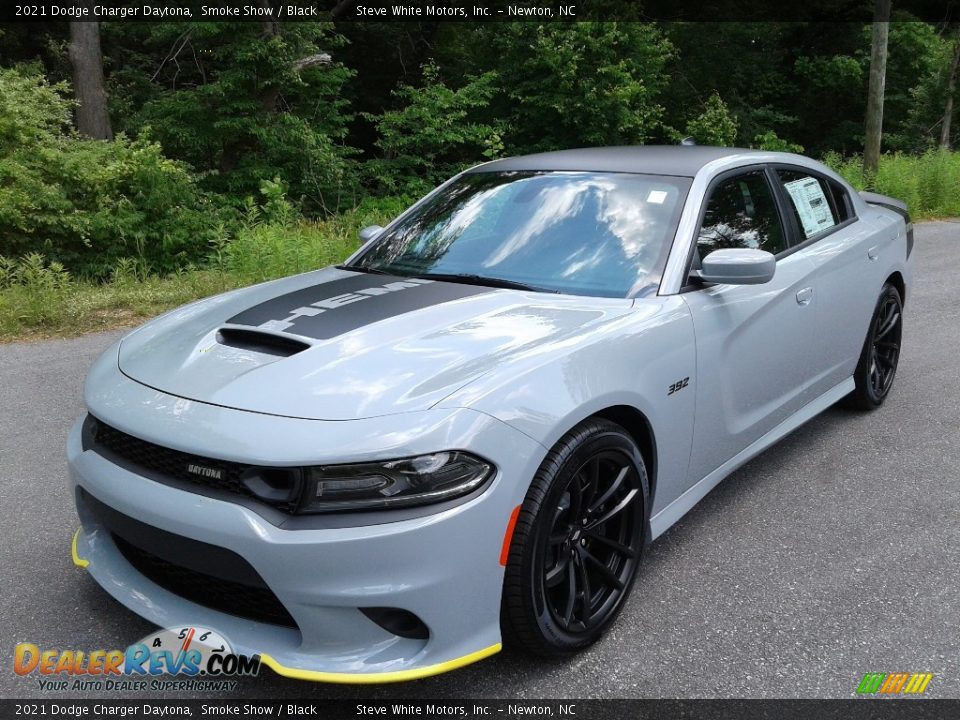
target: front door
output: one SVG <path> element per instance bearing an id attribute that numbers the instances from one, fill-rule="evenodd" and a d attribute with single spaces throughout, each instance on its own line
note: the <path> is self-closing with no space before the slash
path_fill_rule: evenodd
<path id="1" fill-rule="evenodd" d="M 773 281 L 760 285 L 709 285 L 683 293 L 693 318 L 697 345 L 696 412 L 688 488 L 751 444 L 806 403 L 809 380 L 815 375 L 816 315 L 817 296 L 813 278 L 814 266 L 804 252 L 789 253 L 788 234 L 765 170 L 755 169 L 720 179 L 711 191 L 698 239 L 694 264 L 715 249 L 742 247 L 762 249 L 779 256 Z"/>

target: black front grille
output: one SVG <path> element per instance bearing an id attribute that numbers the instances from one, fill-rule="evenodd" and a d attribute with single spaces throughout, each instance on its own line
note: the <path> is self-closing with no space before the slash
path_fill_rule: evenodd
<path id="1" fill-rule="evenodd" d="M 117 535 L 112 535 L 113 539 L 121 553 L 139 572 L 158 585 L 183 598 L 218 611 L 252 620 L 295 628 L 296 623 L 276 596 L 267 588 L 255 587 L 210 576 L 169 562 L 133 545 Z"/>
<path id="2" fill-rule="evenodd" d="M 135 569 L 161 587 L 188 600 L 224 613 L 283 626 L 296 627 L 294 620 L 253 566 L 237 553 L 225 548 L 166 531 L 131 517 L 100 501 L 81 487 L 78 491 L 78 501 L 84 504 L 110 534 L 120 552 Z"/>
<path id="3" fill-rule="evenodd" d="M 159 446 L 124 433 L 99 421 L 95 433 L 95 444 L 138 466 L 158 472 L 166 476 L 242 494 L 252 495 L 239 479 L 251 466 L 198 456 Z M 191 465 L 219 472 L 220 477 L 211 477 L 214 473 L 203 475 L 188 470 Z"/>
<path id="4" fill-rule="evenodd" d="M 125 433 L 94 418 L 93 439 L 94 448 L 104 450 L 137 467 L 154 473 L 160 481 L 171 479 L 204 487 L 257 499 L 287 513 L 294 513 L 299 493 L 299 471 L 291 468 L 260 468 L 250 465 L 195 455 L 160 446 Z M 244 479 L 271 472 L 274 485 L 280 475 L 280 482 L 287 482 L 291 485 L 288 495 L 282 499 L 260 497 L 250 490 Z"/>

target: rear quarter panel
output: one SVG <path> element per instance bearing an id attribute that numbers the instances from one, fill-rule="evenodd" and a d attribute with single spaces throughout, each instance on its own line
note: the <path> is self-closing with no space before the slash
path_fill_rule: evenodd
<path id="1" fill-rule="evenodd" d="M 820 316 L 821 340 L 826 353 L 824 369 L 824 387 L 840 382 L 854 372 L 868 329 L 877 299 L 884 284 L 894 273 L 900 273 L 908 289 L 912 279 L 907 258 L 906 226 L 901 216 L 892 211 L 862 203 L 858 208 L 858 221 L 849 227 L 817 243 L 809 257 L 818 265 L 818 282 L 821 292 Z"/>

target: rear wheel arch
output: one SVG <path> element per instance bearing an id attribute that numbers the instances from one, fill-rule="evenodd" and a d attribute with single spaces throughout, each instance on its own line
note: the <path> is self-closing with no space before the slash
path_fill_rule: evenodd
<path id="1" fill-rule="evenodd" d="M 901 301 L 901 305 L 905 306 L 906 300 L 906 290 L 904 278 L 899 271 L 895 271 L 886 279 L 884 284 L 891 284 L 896 288 L 900 296 Z"/>

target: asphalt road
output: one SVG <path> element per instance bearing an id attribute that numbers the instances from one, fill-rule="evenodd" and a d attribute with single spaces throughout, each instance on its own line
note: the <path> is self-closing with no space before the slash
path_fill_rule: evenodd
<path id="1" fill-rule="evenodd" d="M 960 698 L 960 291 L 960 222 L 936 222 L 916 227 L 916 284 L 906 306 L 904 347 L 895 388 L 882 410 L 866 415 L 832 408 L 733 475 L 653 545 L 628 604 L 614 629 L 590 651 L 569 660 L 548 662 L 508 652 L 451 674 L 399 686 L 330 686 L 285 680 L 265 668 L 259 678 L 242 681 L 236 696 L 290 698 L 525 698 L 850 697 L 865 672 L 933 672 L 927 696 Z M 19 678 L 11 671 L 14 644 L 27 640 L 46 648 L 123 649 L 153 628 L 115 602 L 70 561 L 69 546 L 77 521 L 67 489 L 63 448 L 70 424 L 82 411 L 81 382 L 92 361 L 119 333 L 111 332 L 71 340 L 0 346 L 0 516 L 5 534 L 0 549 L 0 697 L 66 698 L 70 693 L 40 693 L 35 678 Z"/>

